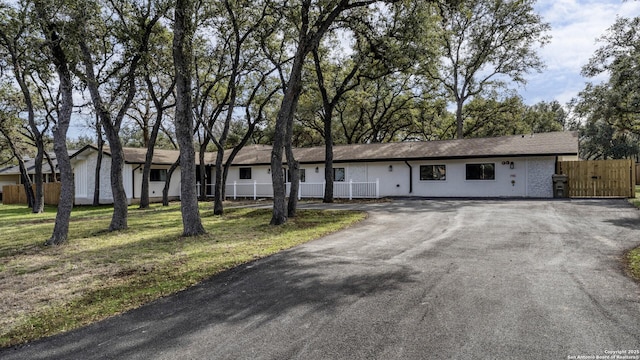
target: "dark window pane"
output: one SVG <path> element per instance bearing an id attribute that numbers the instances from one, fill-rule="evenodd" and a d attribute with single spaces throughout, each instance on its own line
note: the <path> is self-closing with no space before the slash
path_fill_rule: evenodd
<path id="1" fill-rule="evenodd" d="M 495 163 L 484 163 L 482 164 L 466 164 L 466 180 L 495 180 Z"/>
<path id="2" fill-rule="evenodd" d="M 166 177 L 167 171 L 166 169 L 151 169 L 150 172 L 150 181 L 155 182 L 162 182 L 166 181 Z"/>
<path id="3" fill-rule="evenodd" d="M 339 182 L 344 182 L 345 180 L 345 168 L 335 168 L 333 169 L 334 175 L 334 181 Z"/>
<path id="4" fill-rule="evenodd" d="M 251 179 L 251 168 L 240 168 L 239 171 L 239 178 L 242 179 Z"/>
<path id="5" fill-rule="evenodd" d="M 420 180 L 446 180 L 446 165 L 420 165 Z"/>

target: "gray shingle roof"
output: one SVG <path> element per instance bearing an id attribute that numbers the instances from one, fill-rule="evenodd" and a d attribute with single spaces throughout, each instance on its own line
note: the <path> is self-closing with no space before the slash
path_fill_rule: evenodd
<path id="1" fill-rule="evenodd" d="M 495 157 L 534 156 L 554 155 L 559 156 L 578 156 L 578 134 L 574 132 L 554 132 L 528 135 L 522 135 L 487 138 L 437 141 L 342 145 L 334 146 L 334 162 L 362 162 L 443 159 Z M 270 164 L 272 147 L 265 145 L 248 145 L 241 150 L 234 160 L 233 165 L 245 165 Z M 294 149 L 296 159 L 302 163 L 324 163 L 324 147 L 312 147 Z M 179 150 L 165 150 L 155 149 L 153 163 L 157 165 L 171 165 L 179 158 Z M 125 162 L 133 164 L 143 164 L 145 160 L 146 148 L 124 148 Z M 206 164 L 214 164 L 216 153 L 212 152 L 206 154 L 205 160 Z M 225 154 L 225 162 L 231 151 L 227 150 Z M 105 147 L 105 152 L 109 155 L 109 149 Z"/>
<path id="2" fill-rule="evenodd" d="M 559 155 L 578 155 L 578 134 L 574 132 L 555 132 L 529 135 L 506 136 L 501 137 L 438 141 L 342 145 L 334 146 L 334 162 L 362 162 L 404 160 L 415 160 L 496 157 L 516 156 Z M 265 164 L 270 163 L 271 149 L 244 149 L 234 161 L 234 165 Z M 302 163 L 319 163 L 324 162 L 324 147 L 295 148 L 296 159 Z"/>

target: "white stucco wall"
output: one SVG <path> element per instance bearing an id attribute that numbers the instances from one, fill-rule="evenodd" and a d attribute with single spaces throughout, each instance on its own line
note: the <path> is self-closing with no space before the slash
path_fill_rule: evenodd
<path id="1" fill-rule="evenodd" d="M 142 185 L 142 171 L 143 165 L 129 165 L 129 168 L 133 170 L 133 172 L 129 171 L 128 173 L 133 175 L 133 186 L 135 186 L 134 198 L 138 199 L 141 197 Z M 179 197 L 180 195 L 181 178 L 179 166 L 173 173 L 171 179 L 168 195 L 170 197 Z M 162 197 L 165 181 L 149 181 L 149 196 L 152 198 Z M 168 173 L 169 166 L 153 165 L 151 169 L 165 169 Z"/>
<path id="2" fill-rule="evenodd" d="M 345 182 L 379 182 L 380 196 L 462 197 L 525 197 L 548 198 L 553 196 L 551 178 L 555 170 L 555 156 L 530 158 L 499 158 L 423 161 L 409 161 L 409 166 L 406 162 L 335 163 L 333 168 L 345 168 Z M 239 167 L 232 167 L 229 173 L 228 186 L 234 182 L 248 186 L 255 181 L 259 184 L 270 184 L 272 175 L 268 172 L 269 166 L 252 166 L 252 179 L 239 179 Z M 495 163 L 495 180 L 466 180 L 466 164 L 476 164 L 479 163 Z M 446 180 L 420 180 L 420 165 L 446 165 Z M 302 164 L 301 169 L 306 169 L 306 183 L 322 183 L 324 179 L 324 164 Z M 413 191 L 410 192 L 410 165 L 412 169 Z M 318 172 L 314 171 L 317 166 Z"/>

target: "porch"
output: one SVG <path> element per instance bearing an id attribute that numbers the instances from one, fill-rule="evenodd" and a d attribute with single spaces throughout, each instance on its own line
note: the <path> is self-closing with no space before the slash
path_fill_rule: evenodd
<path id="1" fill-rule="evenodd" d="M 380 183 L 378 178 L 375 182 L 357 182 L 353 181 L 343 182 L 334 182 L 334 199 L 375 199 L 380 198 Z M 225 196 L 230 199 L 247 198 L 257 199 L 260 198 L 273 198 L 273 188 L 272 183 L 260 183 L 256 181 L 250 182 L 235 182 L 226 184 L 225 191 Z M 325 190 L 325 182 L 318 182 L 314 183 L 308 182 L 300 182 L 298 198 L 324 198 Z M 207 185 L 207 194 L 214 194 L 214 184 Z M 286 183 L 286 194 L 290 192 L 291 183 Z M 197 191 L 200 192 L 200 184 L 197 184 Z"/>

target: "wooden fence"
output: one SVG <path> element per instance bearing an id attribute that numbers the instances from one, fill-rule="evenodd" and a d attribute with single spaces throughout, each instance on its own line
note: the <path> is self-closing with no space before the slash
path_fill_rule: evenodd
<path id="1" fill-rule="evenodd" d="M 3 204 L 27 204 L 26 194 L 23 185 L 10 185 L 2 187 L 2 200 Z M 43 186 L 44 198 L 45 204 L 52 205 L 58 205 L 61 191 L 61 182 L 56 182 L 54 183 L 44 183 Z M 31 185 L 35 194 L 35 184 Z"/>
<path id="2" fill-rule="evenodd" d="M 627 159 L 623 160 L 572 161 L 558 162 L 558 172 L 568 176 L 568 193 L 569 197 L 635 197 L 636 168 L 633 160 Z"/>

